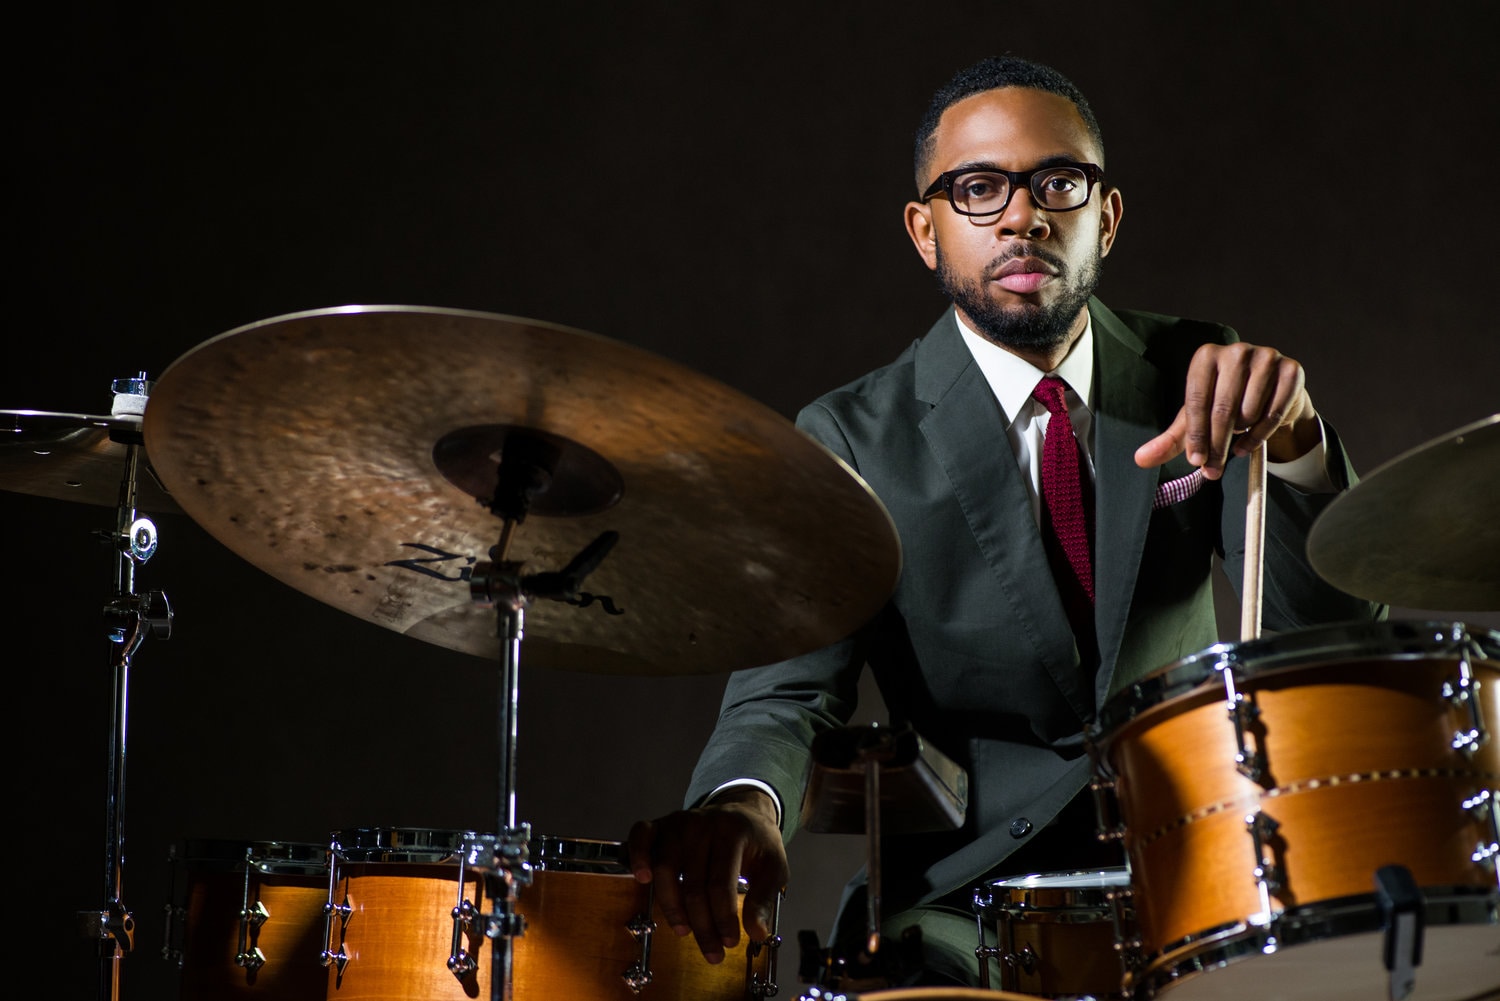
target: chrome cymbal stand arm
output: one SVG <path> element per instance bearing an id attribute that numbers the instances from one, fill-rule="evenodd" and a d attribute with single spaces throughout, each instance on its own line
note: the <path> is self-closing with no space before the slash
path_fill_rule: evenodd
<path id="1" fill-rule="evenodd" d="M 564 570 L 521 575 L 522 562 L 506 559 L 515 530 L 523 523 L 535 498 L 545 493 L 552 483 L 558 451 L 550 442 L 520 436 L 507 442 L 497 469 L 494 494 L 484 503 L 502 522 L 498 542 L 490 551 L 491 560 L 476 563 L 470 578 L 470 595 L 474 603 L 497 608 L 501 661 L 499 769 L 500 775 L 500 825 L 489 866 L 493 909 L 486 925 L 486 934 L 492 941 L 492 1001 L 509 1001 L 513 977 L 510 939 L 524 934 L 524 917 L 513 909 L 516 885 L 530 881 L 529 827 L 516 825 L 516 751 L 518 728 L 518 682 L 525 607 L 536 597 L 565 601 L 576 599 L 582 581 L 603 559 L 619 537 L 615 532 L 604 532 L 575 557 Z"/>
<path id="2" fill-rule="evenodd" d="M 104 968 L 100 996 L 112 1000 L 119 997 L 119 964 L 124 955 L 133 949 L 134 917 L 123 901 L 123 886 L 125 774 L 129 666 L 134 655 L 149 634 L 164 639 L 170 636 L 172 612 L 163 592 L 155 591 L 139 595 L 135 591 L 135 568 L 155 554 L 158 542 L 155 523 L 136 514 L 137 478 L 141 445 L 139 435 L 121 431 L 126 447 L 125 467 L 121 484 L 115 533 L 104 536 L 113 546 L 115 559 L 113 595 L 104 608 L 106 636 L 110 644 L 113 702 L 107 767 L 104 907 L 85 919 L 86 931 L 99 941 Z M 142 372 L 136 379 L 116 380 L 114 415 L 140 414 L 149 384 Z"/>

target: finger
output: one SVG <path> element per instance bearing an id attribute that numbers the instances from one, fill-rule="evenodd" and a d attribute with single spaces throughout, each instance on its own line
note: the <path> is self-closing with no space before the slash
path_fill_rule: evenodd
<path id="1" fill-rule="evenodd" d="M 657 822 L 657 832 L 652 851 L 650 866 L 654 900 L 669 927 L 680 937 L 689 934 L 691 929 L 687 913 L 682 899 L 679 875 L 684 864 L 681 853 L 680 825 L 667 818 Z"/>
<path id="2" fill-rule="evenodd" d="M 1204 345 L 1194 355 L 1190 363 L 1184 390 L 1183 412 L 1185 419 L 1185 428 L 1182 439 L 1187 458 L 1192 465 L 1202 468 L 1208 464 L 1212 451 L 1213 427 L 1213 408 L 1215 404 L 1219 349 L 1217 345 Z"/>
<path id="3" fill-rule="evenodd" d="M 699 835 L 684 843 L 684 852 L 680 862 L 680 877 L 677 884 L 680 892 L 681 907 L 688 929 L 694 937 L 700 951 L 709 963 L 718 963 L 724 959 L 723 936 L 718 927 L 710 900 L 711 888 L 717 877 L 710 868 L 711 858 L 709 853 L 713 838 Z M 674 929 L 679 935 L 683 934 L 674 923 Z"/>
<path id="4" fill-rule="evenodd" d="M 1185 408 L 1179 410 L 1173 421 L 1165 431 L 1140 446 L 1135 453 L 1135 463 L 1142 468 L 1150 468 L 1160 466 L 1184 451 L 1187 421 Z"/>
<path id="5" fill-rule="evenodd" d="M 1247 391 L 1247 399 L 1253 395 L 1258 400 L 1256 412 L 1247 415 L 1246 426 L 1250 429 L 1237 445 L 1236 454 L 1246 455 L 1260 447 L 1282 428 L 1290 425 L 1294 417 L 1301 413 L 1305 386 L 1305 374 L 1300 363 L 1272 351 L 1263 367 L 1252 375 Z"/>
<path id="6" fill-rule="evenodd" d="M 752 941 L 766 941 L 772 936 L 776 908 L 784 881 L 775 881 L 763 879 L 750 879 L 743 900 L 743 920 L 746 933 Z"/>
<path id="7" fill-rule="evenodd" d="M 1236 432 L 1246 425 L 1244 410 L 1246 389 L 1257 350 L 1250 346 L 1233 345 L 1214 353 L 1215 368 L 1212 401 L 1208 409 L 1208 435 L 1205 443 L 1206 457 L 1201 467 L 1207 475 L 1216 478 L 1221 475 L 1229 457 Z"/>
<path id="8" fill-rule="evenodd" d="M 724 948 L 732 948 L 739 943 L 741 922 L 739 882 L 745 842 L 741 840 L 727 847 L 715 857 L 712 871 L 708 875 L 708 898 L 707 902 L 715 930 Z"/>

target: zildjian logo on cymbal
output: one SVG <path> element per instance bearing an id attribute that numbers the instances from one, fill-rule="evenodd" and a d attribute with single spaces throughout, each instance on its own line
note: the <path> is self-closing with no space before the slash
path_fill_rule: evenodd
<path id="1" fill-rule="evenodd" d="M 447 552 L 439 548 L 419 543 L 401 543 L 403 547 L 420 549 L 435 555 L 428 557 L 418 557 L 386 562 L 384 566 L 399 567 L 417 572 L 440 580 L 454 582 L 468 582 L 471 578 L 476 557 Z M 624 615 L 624 610 L 616 607 L 611 597 L 579 591 L 560 600 L 584 609 L 597 601 L 606 613 L 612 615 Z M 456 574 L 446 574 L 426 564 L 442 564 L 453 560 L 464 560 L 464 566 L 456 568 Z"/>

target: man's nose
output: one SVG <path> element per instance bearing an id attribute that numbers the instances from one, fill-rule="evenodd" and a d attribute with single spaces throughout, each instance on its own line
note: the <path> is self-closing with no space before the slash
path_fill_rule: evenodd
<path id="1" fill-rule="evenodd" d="M 1047 212 L 1036 203 L 1029 188 L 1022 187 L 1014 190 L 1009 202 L 997 220 L 1001 235 L 1034 239 L 1044 239 L 1050 232 L 1050 220 Z"/>

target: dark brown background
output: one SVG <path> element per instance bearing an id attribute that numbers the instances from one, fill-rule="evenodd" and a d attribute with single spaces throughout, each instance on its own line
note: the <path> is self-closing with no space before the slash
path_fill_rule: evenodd
<path id="1" fill-rule="evenodd" d="M 1080 3 L 1071 19 L 1032 3 L 601 4 L 554 0 L 546 4 L 320 5 L 234 14 L 182 5 L 98 4 L 41 13 L 12 38 L 13 255 L 23 267 L 11 295 L 0 408 L 107 413 L 111 380 L 143 369 L 154 376 L 194 345 L 237 326 L 299 310 L 361 302 L 461 307 L 542 319 L 597 332 L 683 363 L 790 416 L 803 401 L 895 356 L 944 306 L 900 226 L 910 190 L 910 132 L 932 89 L 966 61 L 1005 49 L 1055 63 L 1093 99 L 1128 211 L 1100 292 L 1109 303 L 1220 320 L 1305 362 L 1313 395 L 1365 470 L 1500 409 L 1492 315 L 1482 304 L 1497 261 L 1492 42 L 1500 25 L 1488 0 L 1423 3 Z M 359 622 L 270 580 L 183 516 L 168 515 L 139 585 L 168 592 L 178 617 L 172 639 L 143 646 L 131 672 L 125 899 L 140 927 L 121 979 L 126 1001 L 172 997 L 175 975 L 160 956 L 170 843 L 188 837 L 323 841 L 338 828 L 490 829 L 496 816 L 496 666 Z M 111 591 L 110 560 L 90 534 L 113 523 L 110 510 L 5 492 L 11 738 L 9 907 L 24 929 L 11 946 L 52 997 L 95 997 L 96 973 L 72 916 L 102 906 L 109 676 L 98 611 Z M 632 819 L 673 809 L 713 717 L 724 678 L 630 678 L 522 672 L 518 816 L 557 837 L 622 839 Z M 823 928 L 863 847 L 851 836 L 805 835 L 792 844 L 795 877 L 782 929 Z M 1456 618 L 1453 612 L 1395 609 L 1394 616 Z M 1500 619 L 1487 610 L 1462 617 L 1493 628 Z M 433 357 L 435 374 L 466 360 Z"/>

